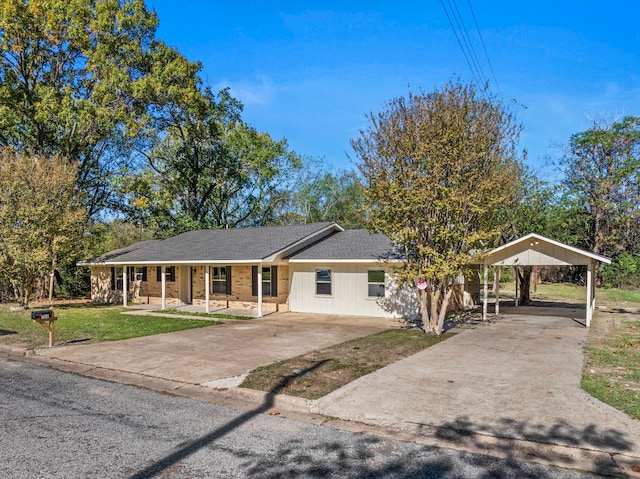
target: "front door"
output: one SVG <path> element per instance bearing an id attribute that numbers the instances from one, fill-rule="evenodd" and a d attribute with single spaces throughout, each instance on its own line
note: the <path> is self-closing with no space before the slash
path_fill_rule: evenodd
<path id="1" fill-rule="evenodd" d="M 179 291 L 180 301 L 185 304 L 192 304 L 192 270 L 191 266 L 185 266 L 180 266 L 179 283 Z"/>

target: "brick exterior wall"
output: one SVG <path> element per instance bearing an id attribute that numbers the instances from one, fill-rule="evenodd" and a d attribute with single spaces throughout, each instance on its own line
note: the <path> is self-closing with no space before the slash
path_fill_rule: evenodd
<path id="1" fill-rule="evenodd" d="M 231 295 L 223 295 L 210 293 L 210 305 L 214 308 L 224 308 L 228 307 L 244 309 L 257 309 L 257 297 L 252 295 L 252 266 L 232 266 L 231 277 Z M 147 281 L 128 281 L 129 300 L 141 303 L 161 304 L 162 288 L 161 281 L 156 280 L 158 267 L 147 266 Z M 111 267 L 91 267 L 91 279 L 92 301 L 104 303 L 116 303 L 122 301 L 122 292 L 111 290 Z M 288 266 L 279 265 L 277 269 L 278 283 L 277 287 L 278 293 L 277 297 L 263 296 L 263 308 L 266 312 L 271 311 L 288 311 L 289 283 L 289 270 Z M 192 301 L 194 305 L 204 305 L 205 301 L 205 266 L 192 267 Z M 190 278 L 181 278 L 182 268 L 175 267 L 176 281 L 166 281 L 165 296 L 168 305 L 180 305 L 180 281 L 190 281 Z"/>
<path id="2" fill-rule="evenodd" d="M 231 295 L 226 295 L 210 293 L 210 306 L 215 307 L 229 307 L 243 309 L 257 309 L 257 297 L 252 295 L 252 266 L 248 265 L 231 266 Z M 277 297 L 263 296 L 263 310 L 268 311 L 288 311 L 289 285 L 289 267 L 280 265 L 277 268 L 278 283 L 277 288 L 278 293 Z M 204 266 L 194 267 L 192 296 L 194 305 L 205 305 L 204 275 L 205 271 Z"/>
<path id="3" fill-rule="evenodd" d="M 122 291 L 115 291 L 111 289 L 111 267 L 91 267 L 91 298 L 93 303 L 114 303 L 122 301 Z"/>

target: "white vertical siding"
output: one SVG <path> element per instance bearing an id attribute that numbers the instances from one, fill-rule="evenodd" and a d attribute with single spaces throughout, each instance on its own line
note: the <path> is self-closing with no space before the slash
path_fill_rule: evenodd
<path id="1" fill-rule="evenodd" d="M 291 311 L 300 312 L 381 317 L 416 317 L 418 305 L 414 292 L 409 288 L 398 289 L 390 274 L 386 275 L 385 298 L 368 298 L 368 271 L 372 269 L 387 269 L 376 265 L 338 263 L 298 264 L 290 263 L 290 269 L 291 287 L 289 301 L 289 307 Z M 330 269 L 332 273 L 332 292 L 331 296 L 316 295 L 315 269 Z"/>

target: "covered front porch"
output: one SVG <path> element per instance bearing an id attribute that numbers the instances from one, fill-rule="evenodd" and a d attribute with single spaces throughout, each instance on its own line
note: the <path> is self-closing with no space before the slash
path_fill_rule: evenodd
<path id="1" fill-rule="evenodd" d="M 131 265 L 122 267 L 122 303 L 126 306 L 131 302 L 147 304 L 162 311 L 167 309 L 190 308 L 197 312 L 227 314 L 261 317 L 274 312 L 288 310 L 288 267 L 283 265 L 264 264 L 256 265 L 245 264 L 221 265 L 213 264 L 153 265 Z"/>

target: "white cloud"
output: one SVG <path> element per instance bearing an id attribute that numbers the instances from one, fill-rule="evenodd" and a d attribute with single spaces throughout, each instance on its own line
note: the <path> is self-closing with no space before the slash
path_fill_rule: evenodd
<path id="1" fill-rule="evenodd" d="M 239 80 L 222 79 L 215 85 L 218 90 L 229 86 L 231 95 L 239 100 L 245 105 L 257 105 L 264 106 L 268 105 L 272 102 L 275 95 L 275 91 L 271 81 L 265 74 L 257 74 L 254 80 L 245 79 Z"/>

